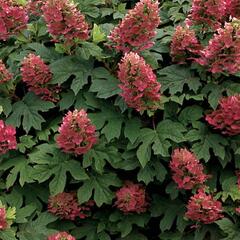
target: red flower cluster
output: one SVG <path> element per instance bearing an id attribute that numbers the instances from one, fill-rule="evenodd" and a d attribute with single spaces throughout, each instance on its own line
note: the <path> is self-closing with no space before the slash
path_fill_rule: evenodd
<path id="1" fill-rule="evenodd" d="M 116 197 L 117 199 L 115 203 L 115 206 L 119 209 L 125 213 L 142 213 L 147 211 L 147 208 L 149 204 L 145 190 L 145 188 L 140 184 L 135 184 L 131 182 L 126 182 L 124 186 L 116 192 Z"/>
<path id="2" fill-rule="evenodd" d="M 28 17 L 27 12 L 23 7 L 16 5 L 15 1 L 11 0 L 0 0 L 0 40 L 7 40 L 9 37 L 18 33 L 22 30 L 26 28 L 28 20 Z"/>
<path id="3" fill-rule="evenodd" d="M 0 83 L 4 83 L 7 82 L 12 79 L 13 75 L 8 71 L 5 65 L 2 61 L 1 59 L 0 61 Z"/>
<path id="4" fill-rule="evenodd" d="M 138 52 L 149 48 L 153 46 L 152 38 L 156 35 L 156 31 L 155 31 L 158 26 L 160 22 L 159 14 L 158 1 L 148 0 L 140 0 L 140 2 L 136 4 L 135 8 L 130 10 L 128 13 L 119 25 L 113 29 L 109 37 L 110 43 L 116 50 L 125 52 L 134 51 Z"/>
<path id="5" fill-rule="evenodd" d="M 0 231 L 3 230 L 5 230 L 8 226 L 7 220 L 6 217 L 6 209 L 3 207 L 1 207 L 0 210 Z"/>
<path id="6" fill-rule="evenodd" d="M 228 13 L 233 17 L 238 18 L 240 18 L 240 1 L 238 0 L 226 0 Z"/>
<path id="7" fill-rule="evenodd" d="M 44 100 L 49 101 L 53 101 L 53 102 L 57 101 L 55 97 L 56 93 L 60 90 L 58 86 L 53 86 L 47 85 L 51 80 L 52 79 L 52 75 L 49 68 L 40 57 L 41 56 L 37 56 L 34 54 L 30 53 L 22 62 L 21 72 L 22 76 L 22 80 L 26 83 L 29 88 L 29 90 L 33 92 Z"/>
<path id="8" fill-rule="evenodd" d="M 59 42 L 63 41 L 67 44 L 72 44 L 75 39 L 80 40 L 84 40 L 88 39 L 88 35 L 89 33 L 88 28 L 88 24 L 86 23 L 84 15 L 82 15 L 72 1 L 68 0 L 47 0 L 42 9 L 45 21 L 46 21 L 49 33 L 53 36 L 54 40 L 55 41 Z"/>
<path id="9" fill-rule="evenodd" d="M 204 27 L 213 29 L 215 30 L 219 28 L 224 21 L 226 17 L 227 13 L 227 9 L 226 2 L 225 0 L 193 0 L 191 9 L 190 14 L 188 17 L 187 22 L 188 25 L 204 25 Z"/>
<path id="10" fill-rule="evenodd" d="M 118 77 L 122 84 L 118 85 L 122 90 L 121 96 L 123 97 L 128 106 L 134 108 L 138 111 L 143 111 L 148 109 L 153 110 L 157 109 L 156 103 L 160 98 L 160 93 L 159 93 L 161 86 L 157 81 L 156 76 L 151 68 L 145 61 L 145 60 L 136 53 L 131 52 L 125 54 L 119 65 Z"/>
<path id="11" fill-rule="evenodd" d="M 172 38 L 170 53 L 173 60 L 174 61 L 180 63 L 184 63 L 194 55 L 198 55 L 202 47 L 201 46 L 198 40 L 195 35 L 195 32 L 187 27 L 178 26 L 176 29 L 174 34 Z"/>
<path id="12" fill-rule="evenodd" d="M 46 0 L 29 0 L 27 6 L 28 12 L 33 15 L 37 16 L 41 16 L 42 15 L 42 11 L 41 9 L 44 4 L 45 4 Z"/>
<path id="13" fill-rule="evenodd" d="M 199 189 L 197 193 L 193 196 L 190 199 L 187 206 L 187 211 L 185 215 L 188 218 L 194 221 L 198 221 L 204 223 L 204 224 L 208 224 L 212 223 L 221 218 L 223 218 L 222 211 L 223 211 L 222 204 L 221 202 L 214 199 L 211 195 L 207 195 L 203 189 Z"/>
<path id="14" fill-rule="evenodd" d="M 83 109 L 79 111 L 77 110 L 72 111 L 74 112 L 69 111 L 63 119 L 62 123 L 59 129 L 60 134 L 58 135 L 57 139 L 57 143 L 59 147 L 63 149 L 64 152 L 69 153 L 73 153 L 76 155 L 80 155 L 85 153 L 92 148 L 92 147 L 97 141 L 96 132 L 96 128 L 93 124 L 92 126 L 90 119 L 88 117 L 86 112 Z"/>
<path id="15" fill-rule="evenodd" d="M 16 136 L 16 132 L 15 128 L 9 125 L 5 125 L 5 124 L 1 119 L 0 121 L 0 154 L 4 154 L 6 153 L 10 150 L 16 149 L 17 147 Z"/>
<path id="16" fill-rule="evenodd" d="M 233 74 L 240 71 L 240 24 L 239 20 L 235 20 L 230 23 L 226 23 L 224 28 L 218 29 L 218 33 L 214 35 L 214 36 L 209 42 L 208 46 L 202 51 L 200 59 L 196 59 L 197 62 L 202 65 L 209 66 L 209 70 L 213 73 L 218 73 L 225 72 Z"/>
<path id="17" fill-rule="evenodd" d="M 207 122 L 215 128 L 221 130 L 223 134 L 229 135 L 231 136 L 240 134 L 240 95 L 235 95 L 237 96 L 232 96 L 220 99 L 220 105 L 217 110 L 213 111 L 212 113 L 207 115 L 206 118 Z"/>
<path id="18" fill-rule="evenodd" d="M 76 193 L 68 193 L 64 192 L 58 194 L 54 196 L 50 196 L 49 200 L 48 201 L 48 211 L 53 214 L 60 217 L 61 219 L 74 220 L 78 217 L 82 219 L 88 217 L 88 213 L 91 209 L 90 208 L 94 205 L 94 201 L 90 201 L 83 205 L 79 205 L 77 198 Z"/>
<path id="19" fill-rule="evenodd" d="M 173 180 L 178 184 L 178 188 L 190 190 L 188 189 L 192 189 L 197 186 L 201 185 L 207 180 L 209 176 L 203 173 L 203 166 L 196 157 L 195 155 L 186 149 L 175 149 L 172 155 L 172 158 L 170 163 L 170 167 L 173 173 Z"/>
<path id="20" fill-rule="evenodd" d="M 60 232 L 55 234 L 54 234 L 48 237 L 48 240 L 76 240 L 76 238 L 66 232 Z"/>

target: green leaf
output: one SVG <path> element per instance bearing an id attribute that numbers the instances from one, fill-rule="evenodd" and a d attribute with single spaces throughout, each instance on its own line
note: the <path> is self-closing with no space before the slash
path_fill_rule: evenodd
<path id="1" fill-rule="evenodd" d="M 96 171 L 100 173 L 103 173 L 106 162 L 113 166 L 117 163 L 122 160 L 120 153 L 119 153 L 117 148 L 113 146 L 105 146 L 107 145 L 103 142 L 101 143 L 96 145 L 85 154 L 84 153 L 83 160 L 83 165 L 85 168 L 90 166 L 90 165 L 94 166 Z"/>
<path id="2" fill-rule="evenodd" d="M 16 127 L 20 127 L 22 123 L 22 125 L 24 130 L 28 133 L 32 127 L 37 130 L 41 130 L 41 124 L 46 121 L 45 120 L 39 113 L 40 112 L 46 112 L 50 109 L 54 107 L 54 103 L 45 101 L 42 100 L 34 94 L 30 92 L 26 94 L 22 101 L 16 102 L 13 106 L 13 110 L 12 114 L 8 117 L 7 122 L 7 123 L 12 125 Z"/>
<path id="3" fill-rule="evenodd" d="M 17 240 L 16 236 L 15 238 L 15 233 L 13 229 L 5 229 L 7 230 L 0 231 L 0 239 L 3 240 Z"/>
<path id="4" fill-rule="evenodd" d="M 187 140 L 193 142 L 192 149 L 199 159 L 203 159 L 207 162 L 209 160 L 211 155 L 210 154 L 211 149 L 212 149 L 215 155 L 222 159 L 224 159 L 226 155 L 225 150 L 225 146 L 227 146 L 228 142 L 225 138 L 220 135 L 211 133 L 208 129 L 205 124 L 196 121 L 195 125 L 195 129 L 190 130 L 185 136 Z"/>
<path id="5" fill-rule="evenodd" d="M 44 182 L 51 178 L 49 185 L 50 193 L 54 195 L 58 193 L 63 192 L 66 184 L 67 178 L 67 172 L 69 172 L 75 180 L 80 180 L 80 181 L 88 179 L 88 176 L 85 171 L 81 166 L 79 162 L 71 159 L 70 156 L 63 153 L 53 145 L 46 144 L 38 145 L 36 151 L 29 154 L 29 157 L 32 163 L 35 163 L 33 173 L 33 178 L 40 183 Z"/>
<path id="6" fill-rule="evenodd" d="M 9 169 L 11 169 L 6 179 L 6 188 L 8 189 L 14 185 L 14 184 L 18 179 L 19 176 L 19 182 L 22 187 L 25 183 L 31 183 L 35 180 L 32 177 L 32 168 L 30 165 L 30 164 L 29 160 L 22 156 L 19 156 L 12 159 L 8 159 L 4 161 L 0 164 L 0 169 L 5 171 Z"/>
<path id="7" fill-rule="evenodd" d="M 117 178 L 116 174 L 112 173 L 108 173 L 110 174 L 97 175 L 99 174 L 93 175 L 91 175 L 90 179 L 85 181 L 84 180 L 83 186 L 79 188 L 78 193 L 78 199 L 80 204 L 85 202 L 89 200 L 91 197 L 93 192 L 93 198 L 99 208 L 101 206 L 105 203 L 106 204 L 111 204 L 113 198 L 114 198 L 115 194 L 110 190 L 110 186 L 112 186 L 119 187 L 121 184 L 120 180 Z"/>
<path id="8" fill-rule="evenodd" d="M 81 45 L 83 45 L 79 48 L 78 49 L 78 53 L 82 58 L 87 60 L 92 56 L 97 57 L 101 57 L 102 53 L 102 48 L 101 48 L 97 45 L 95 43 L 87 42 L 82 42 Z"/>
<path id="9" fill-rule="evenodd" d="M 137 151 L 137 156 L 143 168 L 146 166 L 147 162 L 149 162 L 151 158 L 151 149 L 153 149 L 155 155 L 160 155 L 165 157 L 169 156 L 169 149 L 171 146 L 171 142 L 168 140 L 170 140 L 176 143 L 184 142 L 185 140 L 183 133 L 186 131 L 182 124 L 168 120 L 164 120 L 159 123 L 156 129 L 157 130 L 154 130 L 147 128 L 141 130 L 140 135 L 138 139 L 142 143 L 139 147 Z"/>
<path id="10" fill-rule="evenodd" d="M 103 98 L 105 99 L 113 96 L 120 93 L 120 90 L 118 86 L 119 82 L 119 81 L 104 68 L 102 67 L 98 67 L 100 68 L 95 68 L 92 74 L 92 84 L 90 88 L 91 93 L 92 92 L 96 92 L 98 98 Z"/>
<path id="11" fill-rule="evenodd" d="M 79 91 L 88 81 L 88 77 L 91 73 L 92 67 L 92 62 L 84 60 L 78 57 L 74 56 L 66 56 L 56 61 L 51 64 L 50 65 L 51 72 L 53 73 L 53 78 L 51 82 L 57 84 L 55 83 L 61 84 L 67 81 L 70 77 L 74 76 L 74 78 L 71 85 L 71 89 L 75 92 L 75 96 Z"/>
<path id="12" fill-rule="evenodd" d="M 225 234 L 227 234 L 227 237 L 220 239 L 223 240 L 238 240 L 240 237 L 239 229 L 236 224 L 235 224 L 227 218 L 223 218 L 223 219 L 216 221 L 216 223 Z"/>
<path id="13" fill-rule="evenodd" d="M 93 37 L 93 41 L 94 43 L 98 43 L 106 40 L 106 36 L 104 32 L 102 32 L 100 27 L 96 24 L 94 22 L 94 26 L 92 32 Z"/>
<path id="14" fill-rule="evenodd" d="M 156 176 L 157 181 L 163 182 L 167 173 L 166 169 L 165 168 L 160 162 L 155 160 L 154 162 L 150 162 L 143 168 L 138 172 L 138 176 L 137 177 L 138 181 L 142 181 L 147 185 L 151 182 L 153 182 Z"/>
<path id="15" fill-rule="evenodd" d="M 36 144 L 34 140 L 33 141 L 33 136 L 27 135 L 23 135 L 25 136 L 22 136 L 19 138 L 20 142 L 18 144 L 18 148 L 17 146 L 18 150 L 22 153 L 25 153 L 26 149 L 30 149 L 31 148 Z"/>
<path id="16" fill-rule="evenodd" d="M 152 202 L 151 209 L 151 215 L 152 217 L 156 217 L 163 216 L 161 219 L 160 224 L 160 228 L 162 232 L 167 231 L 165 230 L 170 230 L 176 220 L 177 228 L 179 231 L 183 232 L 188 223 L 183 218 L 185 211 L 185 205 L 180 201 L 179 200 L 171 201 L 167 199 L 157 196 L 155 196 Z"/>
<path id="17" fill-rule="evenodd" d="M 108 106 L 104 103 L 101 108 L 101 112 L 91 113 L 88 115 L 92 122 L 97 128 L 99 131 L 101 128 L 101 133 L 105 135 L 109 143 L 112 139 L 116 138 L 120 137 L 122 125 L 124 121 L 122 114 L 115 109 L 114 107 Z"/>
<path id="18" fill-rule="evenodd" d="M 181 93 L 183 92 L 183 88 L 185 84 L 189 87 L 189 89 L 194 91 L 196 93 L 199 88 L 201 85 L 199 78 L 195 77 L 189 68 L 177 65 L 173 65 L 166 67 L 158 71 L 159 76 L 160 74 L 159 80 L 162 86 L 160 90 L 164 91 L 168 89 L 171 95 L 172 94 L 173 95 L 179 92 Z"/>
<path id="19" fill-rule="evenodd" d="M 124 132 L 125 137 L 129 139 L 132 144 L 136 141 L 139 136 L 141 124 L 140 120 L 136 118 L 133 118 L 126 121 Z"/>

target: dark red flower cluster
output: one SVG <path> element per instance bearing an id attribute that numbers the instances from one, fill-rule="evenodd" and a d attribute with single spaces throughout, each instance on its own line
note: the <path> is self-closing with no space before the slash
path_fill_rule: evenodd
<path id="1" fill-rule="evenodd" d="M 230 17 L 240 18 L 240 1 L 238 0 L 226 0 L 228 13 L 232 16 Z"/>
<path id="2" fill-rule="evenodd" d="M 16 2 L 12 0 L 0 0 L 0 40 L 6 40 L 11 36 L 19 33 L 19 32 L 27 27 L 28 17 L 26 9 L 25 9 L 21 6 L 16 5 Z"/>
<path id="3" fill-rule="evenodd" d="M 66 232 L 60 232 L 55 234 L 54 234 L 48 237 L 48 240 L 76 240 L 76 238 Z"/>
<path id="4" fill-rule="evenodd" d="M 59 129 L 60 134 L 58 135 L 57 139 L 57 143 L 59 147 L 63 149 L 64 152 L 69 153 L 73 153 L 76 155 L 80 155 L 85 153 L 91 149 L 94 144 L 96 144 L 97 140 L 96 133 L 96 127 L 93 125 L 88 117 L 86 112 L 82 109 L 83 110 L 74 110 L 73 112 L 69 111 L 63 119 L 62 123 Z"/>
<path id="5" fill-rule="evenodd" d="M 210 28 L 214 30 L 218 29 L 226 19 L 227 11 L 226 1 L 224 0 L 193 0 L 192 3 L 192 7 L 190 11 L 190 15 L 188 16 L 187 23 L 189 25 L 203 25 L 205 29 L 206 28 Z"/>
<path id="6" fill-rule="evenodd" d="M 78 217 L 82 219 L 88 217 L 90 211 L 92 206 L 94 205 L 94 201 L 89 201 L 85 204 L 81 205 L 79 205 L 76 193 L 68 193 L 64 192 L 50 197 L 48 201 L 48 211 L 53 214 L 60 217 L 61 219 L 74 220 Z"/>
<path id="7" fill-rule="evenodd" d="M 222 133 L 231 136 L 240 134 L 240 95 L 235 95 L 237 96 L 231 96 L 223 98 L 220 101 L 220 105 L 217 110 L 214 111 L 206 116 L 206 118 L 207 122 L 215 128 L 221 130 Z"/>
<path id="8" fill-rule="evenodd" d="M 7 69 L 5 65 L 2 61 L 1 59 L 0 61 L 0 83 L 4 83 L 9 81 L 11 80 L 13 76 Z"/>
<path id="9" fill-rule="evenodd" d="M 0 210 L 0 231 L 3 230 L 5 230 L 8 226 L 7 220 L 6 217 L 6 211 L 5 207 L 1 207 Z"/>
<path id="10" fill-rule="evenodd" d="M 208 46 L 203 50 L 201 54 L 201 58 L 196 60 L 199 64 L 207 66 L 212 73 L 220 73 L 224 72 L 228 73 L 233 74 L 240 71 L 240 20 L 233 20 L 233 22 L 225 24 L 224 28 L 220 28 L 214 36 L 209 42 Z"/>
<path id="11" fill-rule="evenodd" d="M 156 75 L 154 74 L 152 69 L 145 61 L 145 60 L 136 53 L 131 52 L 125 54 L 119 65 L 118 77 L 121 82 L 119 86 L 122 90 L 121 96 L 122 96 L 129 107 L 134 108 L 138 111 L 153 110 L 157 109 L 157 103 L 160 99 L 160 91 L 161 85 L 157 81 Z"/>
<path id="12" fill-rule="evenodd" d="M 9 125 L 6 125 L 1 119 L 0 122 L 0 154 L 4 154 L 8 152 L 9 150 L 13 150 L 17 148 L 16 136 L 16 132 L 15 128 Z"/>
<path id="13" fill-rule="evenodd" d="M 74 3 L 70 0 L 47 0 L 45 4 L 43 5 L 42 9 L 45 21 L 46 21 L 49 33 L 53 36 L 54 40 L 55 41 L 59 42 L 63 41 L 67 44 L 72 44 L 76 40 L 84 40 L 88 39 L 89 32 L 88 28 L 88 24 L 86 23 L 84 15 L 81 14 Z"/>
<path id="14" fill-rule="evenodd" d="M 37 56 L 34 54 L 30 53 L 27 57 L 26 56 L 22 62 L 21 72 L 22 78 L 22 79 L 27 85 L 29 88 L 29 90 L 33 92 L 44 100 L 49 101 L 53 101 L 53 102 L 57 101 L 56 97 L 55 97 L 58 92 L 60 91 L 60 87 L 56 86 L 47 85 L 51 80 L 52 79 L 52 75 L 49 68 L 40 57 L 41 56 Z"/>
<path id="15" fill-rule="evenodd" d="M 131 182 L 127 181 L 123 187 L 119 189 L 116 193 L 116 198 L 115 206 L 119 209 L 125 213 L 142 213 L 146 212 L 149 204 L 147 194 L 146 194 L 144 186 L 140 184 L 135 184 Z"/>
<path id="16" fill-rule="evenodd" d="M 36 16 L 40 16 L 42 15 L 42 11 L 41 9 L 44 4 L 45 4 L 46 0 L 28 0 L 27 7 L 29 13 Z"/>
<path id="17" fill-rule="evenodd" d="M 201 222 L 205 224 L 209 224 L 214 222 L 219 219 L 223 218 L 222 212 L 223 212 L 222 204 L 221 202 L 214 199 L 212 195 L 207 195 L 203 189 L 199 189 L 197 193 L 191 197 L 188 203 L 187 207 L 187 211 L 185 215 L 188 218 L 194 221 L 196 221 Z"/>
<path id="18" fill-rule="evenodd" d="M 203 173 L 203 166 L 199 161 L 194 154 L 186 149 L 175 149 L 172 154 L 171 162 L 170 163 L 170 167 L 173 173 L 173 177 L 172 175 L 173 180 L 177 183 L 178 187 L 178 188 L 187 190 L 192 189 L 197 186 L 201 185 L 207 180 L 209 176 Z"/>
<path id="19" fill-rule="evenodd" d="M 173 36 L 170 49 L 170 53 L 173 61 L 180 63 L 184 63 L 187 61 L 186 60 L 190 59 L 194 56 L 199 55 L 200 51 L 202 48 L 198 40 L 195 35 L 195 32 L 187 27 L 177 26 L 177 27 Z"/>
<path id="20" fill-rule="evenodd" d="M 156 35 L 156 29 L 160 22 L 159 14 L 158 1 L 148 0 L 140 0 L 136 5 L 134 9 L 131 9 L 119 25 L 113 29 L 109 36 L 110 44 L 112 47 L 116 48 L 116 50 L 125 52 L 134 51 L 139 52 L 145 49 L 147 49 L 153 46 L 152 38 Z"/>

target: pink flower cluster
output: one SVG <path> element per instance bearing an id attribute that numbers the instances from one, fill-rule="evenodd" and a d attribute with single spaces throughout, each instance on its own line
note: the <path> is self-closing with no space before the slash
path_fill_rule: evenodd
<path id="1" fill-rule="evenodd" d="M 203 166 L 196 157 L 195 155 L 186 149 L 175 149 L 172 154 L 172 158 L 170 163 L 170 167 L 173 173 L 173 179 L 177 184 L 179 189 L 184 189 L 188 190 L 203 184 L 208 178 L 209 176 L 203 173 Z"/>
<path id="2" fill-rule="evenodd" d="M 91 149 L 94 144 L 96 144 L 97 140 L 96 133 L 96 127 L 93 125 L 88 117 L 86 112 L 82 109 L 83 110 L 74 110 L 73 112 L 69 111 L 63 119 L 62 123 L 59 129 L 60 134 L 58 135 L 57 139 L 57 143 L 58 145 L 64 152 L 69 153 L 73 153 L 76 155 L 80 155 L 85 153 Z"/>
<path id="3" fill-rule="evenodd" d="M 148 198 L 144 187 L 140 184 L 135 184 L 129 181 L 125 183 L 125 185 L 116 192 L 116 198 L 115 206 L 119 209 L 125 213 L 142 213 L 147 211 L 147 208 L 149 204 L 148 202 Z"/>
<path id="4" fill-rule="evenodd" d="M 6 211 L 5 207 L 1 207 L 0 210 L 0 231 L 5 230 L 8 226 L 7 220 Z"/>
<path id="5" fill-rule="evenodd" d="M 68 193 L 64 192 L 50 197 L 48 201 L 48 211 L 53 214 L 60 217 L 61 219 L 74 220 L 78 217 L 82 219 L 88 217 L 88 213 L 90 212 L 91 208 L 94 204 L 94 201 L 90 201 L 83 205 L 79 205 L 77 198 L 76 193 Z"/>
<path id="6" fill-rule="evenodd" d="M 27 7 L 29 13 L 36 16 L 40 16 L 42 15 L 42 11 L 41 9 L 44 4 L 45 4 L 46 0 L 28 0 Z"/>
<path id="7" fill-rule="evenodd" d="M 119 25 L 112 30 L 109 37 L 110 43 L 116 50 L 125 52 L 134 51 L 139 52 L 145 49 L 147 49 L 153 46 L 152 38 L 156 35 L 156 29 L 160 22 L 159 14 L 158 1 L 148 0 L 140 0 L 136 5 L 134 9 L 131 9 Z"/>
<path id="8" fill-rule="evenodd" d="M 173 36 L 170 48 L 170 54 L 172 58 L 173 61 L 180 63 L 184 63 L 189 59 L 194 56 L 199 54 L 202 47 L 201 46 L 198 40 L 195 35 L 195 32 L 187 27 L 177 26 L 177 27 Z"/>
<path id="9" fill-rule="evenodd" d="M 199 64 L 207 66 L 212 73 L 218 73 L 225 72 L 233 74 L 240 71 L 240 20 L 234 20 L 233 22 L 225 24 L 224 28 L 219 28 L 217 32 L 214 36 L 209 42 L 208 46 L 203 50 L 201 54 L 201 58 L 196 60 Z"/>
<path id="10" fill-rule="evenodd" d="M 240 95 L 235 95 L 237 96 L 231 96 L 223 98 L 220 101 L 220 105 L 217 110 L 214 111 L 206 116 L 206 118 L 207 122 L 215 128 L 221 130 L 222 133 L 231 136 L 240 134 Z"/>
<path id="11" fill-rule="evenodd" d="M 54 234 L 48 237 L 48 240 L 76 240 L 76 238 L 66 232 L 60 232 L 55 234 Z"/>
<path id="12" fill-rule="evenodd" d="M 205 224 L 209 224 L 214 222 L 219 219 L 223 218 L 222 212 L 223 212 L 222 204 L 221 202 L 214 199 L 212 195 L 207 195 L 203 189 L 199 189 L 197 193 L 191 197 L 188 203 L 187 207 L 187 211 L 185 215 L 188 219 L 195 221 L 201 222 Z"/>
<path id="13" fill-rule="evenodd" d="M 4 83 L 9 81 L 11 80 L 13 76 L 7 69 L 5 65 L 2 61 L 1 59 L 0 61 L 0 83 Z"/>
<path id="14" fill-rule="evenodd" d="M 238 0 L 226 0 L 228 13 L 232 16 L 230 17 L 240 18 L 240 1 Z"/>
<path id="15" fill-rule="evenodd" d="M 41 56 L 37 56 L 34 54 L 30 53 L 28 56 L 23 59 L 22 64 L 21 70 L 22 80 L 26 83 L 29 88 L 29 90 L 33 92 L 37 95 L 41 97 L 43 100 L 55 102 L 56 101 L 55 95 L 59 92 L 60 88 L 57 86 L 51 86 L 46 84 L 51 81 L 52 77 L 52 73 L 51 73 L 49 68 L 40 57 Z"/>
<path id="16" fill-rule="evenodd" d="M 28 20 L 28 18 L 27 11 L 21 6 L 16 5 L 15 1 L 11 0 L 0 0 L 0 40 L 6 40 L 11 36 L 17 34 L 22 30 L 26 28 Z"/>
<path id="17" fill-rule="evenodd" d="M 121 82 L 119 86 L 122 90 L 121 96 L 122 96 L 129 107 L 134 108 L 138 111 L 153 110 L 157 109 L 156 103 L 160 100 L 160 91 L 161 85 L 157 81 L 156 75 L 154 74 L 152 69 L 145 61 L 145 60 L 136 53 L 131 52 L 125 54 L 119 65 L 118 77 Z"/>
<path id="18" fill-rule="evenodd" d="M 50 34 L 54 37 L 54 41 L 60 42 L 63 41 L 67 44 L 72 44 L 76 40 L 84 40 L 88 39 L 89 32 L 88 29 L 88 24 L 86 23 L 84 15 L 81 14 L 74 3 L 70 0 L 46 0 L 46 2 L 42 8 L 44 18 L 47 24 L 48 30 Z"/>
<path id="19" fill-rule="evenodd" d="M 16 136 L 16 132 L 15 128 L 9 125 L 6 125 L 1 119 L 0 122 L 0 154 L 4 154 L 8 152 L 9 150 L 13 150 L 17 148 Z"/>
<path id="20" fill-rule="evenodd" d="M 226 19 L 227 11 L 226 0 L 193 0 L 192 3 L 192 7 L 190 13 L 187 20 L 187 24 L 190 25 L 203 25 L 205 29 L 206 28 L 210 28 L 214 30 L 218 29 Z"/>

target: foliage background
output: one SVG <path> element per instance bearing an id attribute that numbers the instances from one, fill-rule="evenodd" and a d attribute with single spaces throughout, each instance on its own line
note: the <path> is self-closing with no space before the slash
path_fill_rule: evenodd
<path id="1" fill-rule="evenodd" d="M 190 65 L 180 66 L 172 63 L 169 54 L 169 46 L 175 26 L 181 23 L 185 19 L 192 2 L 184 0 L 167 0 L 161 1 L 160 17 L 161 21 L 155 41 L 155 46 L 141 54 L 157 73 L 158 79 L 162 86 L 162 107 L 152 118 L 146 114 L 140 115 L 132 109 L 128 109 L 118 93 L 117 65 L 122 56 L 104 46 L 109 32 L 137 1 L 103 0 L 76 0 L 79 8 L 86 16 L 88 22 L 91 26 L 91 38 L 86 42 L 82 42 L 74 55 L 67 55 L 62 52 L 61 45 L 53 45 L 42 18 L 31 18 L 28 28 L 18 36 L 0 44 L 0 58 L 5 60 L 15 76 L 11 86 L 14 91 L 8 95 L 0 88 L 1 119 L 17 127 L 18 149 L 0 157 L 0 175 L 1 201 L 10 206 L 16 207 L 16 220 L 11 229 L 0 233 L 0 238 L 4 240 L 43 240 L 50 234 L 60 230 L 68 231 L 78 239 L 95 240 L 125 239 L 152 240 L 157 239 L 168 240 L 239 239 L 239 217 L 233 212 L 240 199 L 240 193 L 236 185 L 237 179 L 234 172 L 240 167 L 240 137 L 224 137 L 210 128 L 204 120 L 204 114 L 210 110 L 215 109 L 221 96 L 240 93 L 240 75 L 214 77 L 198 66 Z M 171 151 L 177 147 L 189 147 L 204 164 L 212 178 L 207 183 L 210 187 L 224 203 L 226 218 L 210 225 L 206 225 L 196 229 L 190 228 L 193 223 L 184 218 L 185 207 L 191 193 L 177 189 L 171 178 L 169 163 Z M 97 126 L 100 142 L 83 157 L 75 157 L 62 153 L 55 145 L 55 137 L 62 118 L 68 110 L 83 108 L 86 109 L 92 122 Z M 41 100 L 27 89 L 21 81 L 20 72 L 20 62 L 31 51 L 42 57 L 49 64 L 54 77 L 52 83 L 61 85 L 63 89 L 60 95 L 60 100 L 56 104 Z M 97 203 L 90 218 L 73 222 L 60 220 L 47 212 L 47 202 L 49 195 L 72 190 L 77 190 L 80 204 L 91 198 Z M 122 185 L 124 180 L 144 183 L 151 198 L 151 207 L 147 213 L 124 215 L 112 206 L 115 191 Z"/>

